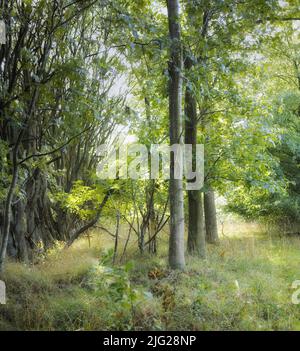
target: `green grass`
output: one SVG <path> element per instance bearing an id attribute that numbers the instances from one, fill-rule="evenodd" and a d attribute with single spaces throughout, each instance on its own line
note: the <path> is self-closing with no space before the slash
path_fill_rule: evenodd
<path id="1" fill-rule="evenodd" d="M 223 237 L 219 246 L 208 246 L 208 258 L 204 261 L 191 257 L 187 257 L 187 269 L 183 273 L 169 271 L 166 266 L 167 238 L 161 239 L 159 255 L 155 257 L 147 255 L 142 257 L 131 248 L 126 258 L 132 262 L 132 266 L 108 268 L 110 256 L 104 254 L 106 248 L 113 244 L 103 236 L 94 235 L 90 249 L 85 238 L 80 240 L 69 250 L 55 249 L 36 265 L 28 267 L 15 263 L 9 263 L 5 279 L 7 286 L 7 305 L 0 305 L 0 330 L 7 330 L 300 330 L 300 305 L 292 305 L 291 296 L 294 291 L 291 287 L 293 280 L 300 280 L 300 238 L 273 238 L 246 227 L 236 235 Z"/>

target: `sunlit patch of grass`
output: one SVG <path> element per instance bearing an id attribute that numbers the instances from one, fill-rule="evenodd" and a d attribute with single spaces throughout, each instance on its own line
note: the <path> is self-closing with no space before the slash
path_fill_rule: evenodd
<path id="1" fill-rule="evenodd" d="M 203 286 L 197 304 L 205 321 L 198 327 L 206 329 L 236 329 L 259 330 L 274 330 L 281 329 L 285 330 L 294 329 L 300 316 L 299 306 L 293 305 L 291 301 L 291 283 L 300 276 L 296 269 L 300 264 L 300 255 L 297 256 L 297 250 L 300 240 L 296 238 L 283 240 L 277 239 L 271 242 L 263 238 L 250 240 L 233 238 L 223 240 L 218 248 L 210 250 L 208 259 L 200 269 L 204 277 L 209 278 L 209 289 L 208 293 L 203 294 Z M 190 259 L 189 266 L 195 269 L 198 262 L 194 259 Z M 206 319 L 203 314 L 207 314 Z"/>
<path id="2" fill-rule="evenodd" d="M 167 233 L 159 239 L 159 251 L 157 257 L 146 253 L 142 256 L 136 249 L 136 236 L 131 239 L 125 261 L 131 260 L 133 264 L 128 273 L 117 270 L 115 277 L 116 289 L 124 289 L 124 298 L 111 303 L 112 290 L 105 289 L 105 269 L 95 269 L 109 247 L 113 247 L 113 238 L 102 232 L 94 232 L 89 239 L 85 236 L 67 250 L 63 249 L 60 244 L 36 265 L 26 266 L 12 262 L 8 264 L 6 276 L 8 302 L 6 306 L 1 306 L 0 329 L 39 330 L 133 330 L 286 330 L 300 330 L 300 305 L 292 305 L 291 296 L 293 292 L 291 285 L 294 280 L 300 280 L 300 237 L 272 237 L 258 232 L 256 225 L 250 225 L 247 232 L 247 225 L 243 223 L 243 228 L 232 229 L 232 233 L 222 237 L 219 246 L 208 245 L 207 260 L 201 260 L 187 255 L 187 267 L 185 272 L 171 272 L 167 266 Z M 148 297 L 146 303 L 137 301 L 134 311 L 126 301 L 125 295 L 130 296 L 131 291 L 145 291 Z M 118 258 L 120 258 L 127 233 L 125 228 L 121 234 Z"/>

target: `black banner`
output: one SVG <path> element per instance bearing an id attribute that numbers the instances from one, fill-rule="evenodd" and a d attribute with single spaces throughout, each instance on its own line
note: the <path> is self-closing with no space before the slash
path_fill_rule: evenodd
<path id="1" fill-rule="evenodd" d="M 162 350 L 200 350 L 209 347 L 210 349 L 215 346 L 228 347 L 239 350 L 245 347 L 251 347 L 256 348 L 262 345 L 263 340 L 275 342 L 279 346 L 279 342 L 289 343 L 293 342 L 292 338 L 299 338 L 296 332 L 279 333 L 273 332 L 0 332 L 0 342 L 7 342 L 11 347 L 19 345 L 30 347 L 31 350 L 41 350 L 41 347 L 46 347 L 55 350 L 63 345 L 68 345 L 68 349 L 75 347 L 79 347 L 85 351 L 89 348 L 92 350 L 117 350 L 121 351 L 134 350 L 153 350 L 157 349 Z"/>

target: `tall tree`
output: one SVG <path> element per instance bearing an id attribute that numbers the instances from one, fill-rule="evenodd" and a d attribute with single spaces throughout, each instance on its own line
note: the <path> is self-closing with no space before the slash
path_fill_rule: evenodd
<path id="1" fill-rule="evenodd" d="M 180 12 L 178 0 L 167 0 L 168 18 L 170 42 L 169 78 L 169 120 L 170 144 L 182 144 L 182 64 L 183 66 L 180 27 Z M 172 269 L 185 269 L 184 244 L 184 204 L 183 183 L 182 179 L 175 179 L 174 169 L 175 167 L 175 157 L 173 152 L 171 156 L 170 171 L 169 196 L 170 198 L 170 230 L 169 253 L 169 264 Z"/>
<path id="2" fill-rule="evenodd" d="M 195 254 L 203 258 L 206 257 L 204 224 L 203 199 L 202 190 L 190 190 L 187 192 L 188 198 L 188 252 L 191 254 Z M 198 125 L 199 123 L 197 102 L 195 89 L 191 81 L 186 85 L 185 98 L 185 144 L 192 144 L 194 149 L 197 143 Z M 190 48 L 186 51 L 184 62 L 185 71 L 185 75 L 188 79 L 191 71 L 196 66 L 205 65 L 205 50 L 201 47 L 198 53 Z M 202 24 L 198 30 L 202 42 L 205 42 L 210 18 L 210 11 L 207 5 L 202 9 Z M 189 3 L 186 7 L 187 25 L 194 26 L 196 18 L 194 5 Z M 195 168 L 195 163 L 192 168 Z"/>
<path id="3" fill-rule="evenodd" d="M 206 256 L 205 247 L 204 219 L 203 212 L 202 193 L 200 188 L 199 190 L 187 190 L 188 200 L 188 239 L 187 248 L 189 253 L 193 255 L 197 255 L 203 258 Z M 187 84 L 185 94 L 185 143 L 193 145 L 194 150 L 197 143 L 197 128 L 198 124 L 197 107 L 197 103 L 193 92 L 190 86 Z M 189 57 L 185 57 L 185 69 L 188 70 L 192 67 L 192 61 Z M 192 167 L 196 167 L 194 163 Z"/>

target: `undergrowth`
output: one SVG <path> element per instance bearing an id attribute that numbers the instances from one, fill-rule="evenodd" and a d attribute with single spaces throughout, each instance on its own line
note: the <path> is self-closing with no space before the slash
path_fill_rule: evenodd
<path id="1" fill-rule="evenodd" d="M 158 256 L 151 256 L 147 254 L 142 257 L 131 248 L 124 263 L 113 266 L 110 245 L 97 234 L 93 236 L 90 249 L 85 238 L 80 240 L 67 251 L 58 246 L 52 250 L 38 264 L 30 266 L 9 262 L 5 278 L 7 289 L 7 305 L 0 305 L 0 330 L 7 330 L 300 330 L 300 305 L 292 304 L 292 281 L 300 279 L 300 238 L 274 238 L 257 234 L 253 235 L 234 237 L 223 237 L 219 246 L 208 246 L 208 258 L 204 261 L 193 257 L 187 257 L 187 268 L 185 272 L 170 271 L 166 266 L 166 245 L 162 243 Z"/>

